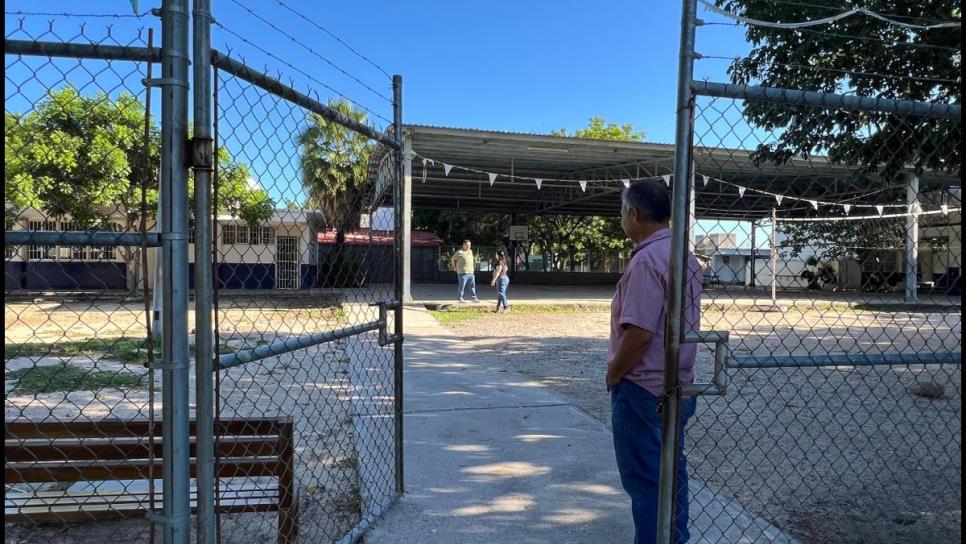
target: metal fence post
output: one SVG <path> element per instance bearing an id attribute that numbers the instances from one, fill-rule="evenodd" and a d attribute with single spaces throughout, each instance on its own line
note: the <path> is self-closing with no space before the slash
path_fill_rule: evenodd
<path id="1" fill-rule="evenodd" d="M 193 119 L 192 166 L 194 171 L 195 209 L 195 267 L 195 345 L 197 462 L 197 535 L 199 544 L 211 544 L 215 543 L 214 486 L 214 398 L 212 309 L 213 305 L 211 233 L 211 178 L 214 161 L 211 127 L 211 67 L 210 62 L 211 0 L 193 0 L 192 26 L 193 38 Z"/>
<path id="2" fill-rule="evenodd" d="M 404 493 L 403 435 L 403 301 L 404 293 L 403 288 L 405 260 L 402 245 L 406 237 L 403 230 L 410 222 L 403 217 L 410 212 L 404 204 L 402 185 L 404 153 L 402 143 L 402 75 L 393 75 L 393 111 L 395 136 L 400 145 L 397 150 L 395 169 L 396 178 L 394 186 L 394 219 L 396 259 L 395 295 L 396 301 L 394 324 L 394 332 L 396 339 L 394 346 L 394 377 L 395 483 L 396 493 Z"/>
<path id="3" fill-rule="evenodd" d="M 189 388 L 188 365 L 188 315 L 187 190 L 187 164 L 185 155 L 187 130 L 188 52 L 188 17 L 187 0 L 164 0 L 161 7 L 162 29 L 162 78 L 151 83 L 162 89 L 162 130 L 161 173 L 165 216 L 163 221 L 162 244 L 163 275 L 162 296 L 162 368 L 163 468 L 163 511 L 159 519 L 163 526 L 163 543 L 168 544 L 187 544 L 189 537 L 190 506 L 189 501 L 188 396 Z"/>
<path id="4" fill-rule="evenodd" d="M 682 7 L 675 149 L 675 169 L 673 178 L 671 252 L 669 276 L 665 342 L 666 356 L 664 378 L 665 397 L 663 402 L 662 445 L 660 466 L 657 542 L 672 544 L 675 537 L 674 525 L 674 505 L 676 501 L 676 474 L 679 433 L 678 423 L 680 410 L 679 371 L 679 351 L 682 338 L 682 323 L 690 214 L 689 197 L 691 182 L 689 175 L 692 113 L 693 108 L 691 87 L 693 70 L 696 17 L 696 0 L 683 0 Z"/>

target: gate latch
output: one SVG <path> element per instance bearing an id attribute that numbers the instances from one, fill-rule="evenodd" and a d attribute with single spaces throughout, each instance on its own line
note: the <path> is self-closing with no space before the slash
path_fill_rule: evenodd
<path id="1" fill-rule="evenodd" d="M 378 333 L 378 342 L 379 346 L 383 347 L 396 342 L 401 342 L 404 337 L 394 334 L 390 335 L 387 331 L 388 323 L 388 311 L 397 309 L 401 306 L 398 301 L 393 301 L 387 300 L 371 304 L 369 306 L 378 306 L 379 310 L 379 317 L 378 321 L 380 325 Z"/>
<path id="2" fill-rule="evenodd" d="M 724 395 L 727 387 L 727 377 L 725 373 L 730 355 L 729 332 L 725 331 L 698 331 L 685 334 L 681 343 L 715 343 L 713 375 L 711 383 L 698 383 L 682 385 L 681 390 L 683 396 L 704 395 Z"/>

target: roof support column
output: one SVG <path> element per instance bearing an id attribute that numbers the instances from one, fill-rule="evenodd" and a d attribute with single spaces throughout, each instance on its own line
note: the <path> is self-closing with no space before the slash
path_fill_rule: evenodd
<path id="1" fill-rule="evenodd" d="M 402 236 L 402 303 L 413 303 L 411 291 L 411 279 L 412 261 L 411 256 L 412 246 L 412 140 L 404 131 L 403 136 L 403 162 L 402 189 L 403 200 L 401 224 Z"/>
<path id="2" fill-rule="evenodd" d="M 919 185 L 919 179 L 917 175 L 909 177 L 907 187 L 907 201 L 908 207 L 906 221 L 905 274 L 905 302 L 910 303 L 918 303 L 918 294 L 917 290 L 918 284 L 917 276 L 918 270 L 918 219 L 919 205 L 918 201 Z"/>

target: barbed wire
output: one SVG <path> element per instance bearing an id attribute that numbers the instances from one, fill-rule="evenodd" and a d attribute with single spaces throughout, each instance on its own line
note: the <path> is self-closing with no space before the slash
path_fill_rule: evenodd
<path id="1" fill-rule="evenodd" d="M 898 26 L 912 30 L 929 30 L 941 28 L 960 28 L 962 23 L 954 22 L 946 22 L 927 25 L 912 24 L 894 20 L 866 8 L 854 8 L 836 15 L 814 20 L 789 23 L 781 23 L 756 19 L 740 16 L 718 7 L 706 0 L 698 0 L 706 9 L 722 16 L 745 24 L 764 27 L 793 29 L 814 26 L 819 26 L 835 22 L 852 16 L 861 14 Z"/>
<path id="2" fill-rule="evenodd" d="M 771 3 L 824 9 L 831 11 L 840 11 L 852 9 L 847 5 L 841 5 L 837 6 L 817 4 L 812 3 L 788 0 L 771 0 Z M 920 21 L 934 23 L 946 23 L 951 21 L 947 19 L 936 19 L 925 17 L 906 15 L 901 15 L 896 13 L 877 11 L 881 15 L 898 19 L 903 19 Z"/>
<path id="3" fill-rule="evenodd" d="M 392 104 L 392 99 L 386 96 L 373 88 L 329 59 L 323 56 L 306 44 L 280 28 L 257 13 L 247 6 L 237 0 L 230 0 L 235 4 L 280 34 L 286 37 L 338 71 L 348 77 L 388 103 Z"/>
<path id="4" fill-rule="evenodd" d="M 862 36 L 805 28 L 797 28 L 795 29 L 776 29 L 779 30 L 790 30 L 796 32 L 803 32 L 825 36 L 842 38 L 881 43 L 891 46 L 898 46 L 924 48 L 943 50 L 954 52 L 961 51 L 958 48 L 933 44 L 916 42 L 901 42 L 876 38 L 869 36 Z M 744 26 L 738 22 L 728 22 L 710 21 L 703 23 L 703 26 L 715 26 L 738 27 Z"/>
<path id="5" fill-rule="evenodd" d="M 315 83 L 325 88 L 368 113 L 382 120 L 388 124 L 392 124 L 392 121 L 357 101 L 351 98 L 327 84 L 319 80 L 303 70 L 263 48 L 255 44 L 240 34 L 215 21 L 214 24 L 219 28 L 271 58 L 281 63 Z"/>
<path id="6" fill-rule="evenodd" d="M 281 6 L 317 28 L 334 39 L 353 53 L 384 74 L 387 78 L 391 79 L 392 77 L 387 71 L 367 57 L 357 51 L 329 30 L 317 22 L 309 18 L 300 12 L 290 7 L 280 0 L 274 0 Z"/>
<path id="7" fill-rule="evenodd" d="M 124 18 L 143 18 L 151 14 L 151 9 L 139 14 L 97 14 L 83 13 L 61 12 L 27 12 L 26 11 L 5 11 L 4 15 L 29 16 L 58 17 L 73 18 L 115 18 L 119 19 Z"/>

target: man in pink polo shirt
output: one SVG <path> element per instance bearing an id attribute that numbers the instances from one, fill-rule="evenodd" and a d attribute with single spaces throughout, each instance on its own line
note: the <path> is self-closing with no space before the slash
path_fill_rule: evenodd
<path id="1" fill-rule="evenodd" d="M 644 180 L 631 185 L 623 194 L 621 216 L 623 229 L 634 245 L 631 260 L 617 287 L 612 303 L 610 340 L 606 381 L 612 404 L 612 427 L 618 467 L 624 489 L 631 497 L 637 544 L 656 542 L 662 418 L 659 411 L 664 387 L 666 303 L 671 247 L 669 221 L 671 211 L 670 194 L 662 181 Z M 686 459 L 683 452 L 684 426 L 695 411 L 696 398 L 682 398 L 678 483 L 676 494 L 676 544 L 688 542 L 688 500 Z M 700 330 L 701 269 L 694 255 L 689 253 L 685 280 L 684 331 Z M 682 344 L 680 348 L 680 384 L 693 383 L 693 368 L 697 348 L 695 344 Z"/>

